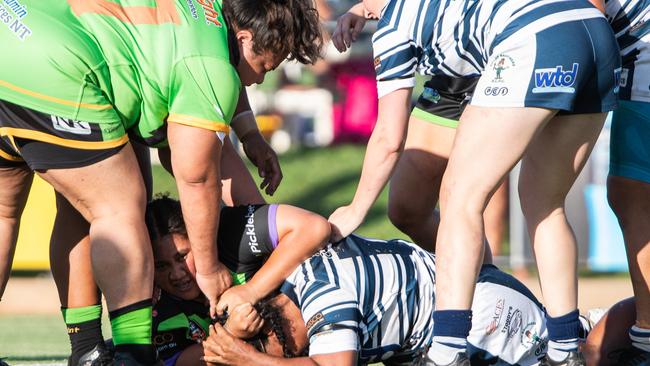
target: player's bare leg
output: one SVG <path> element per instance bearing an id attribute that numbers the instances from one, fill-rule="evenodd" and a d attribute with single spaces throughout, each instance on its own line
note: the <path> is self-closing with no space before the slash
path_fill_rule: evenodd
<path id="1" fill-rule="evenodd" d="M 456 131 L 452 128 L 433 124 L 414 117 L 410 117 L 408 132 L 404 150 L 390 182 L 388 215 L 392 223 L 401 231 L 408 235 L 415 243 L 429 251 L 435 251 L 435 241 L 439 223 L 439 214 L 436 208 L 438 202 L 440 186 Z"/>
<path id="2" fill-rule="evenodd" d="M 606 118 L 604 113 L 564 116 L 555 116 L 531 143 L 522 162 L 519 184 L 520 199 L 537 262 L 541 287 L 547 312 L 547 326 L 549 330 L 549 344 L 548 357 L 556 361 L 569 357 L 569 353 L 577 350 L 579 325 L 577 305 L 577 246 L 575 237 L 565 215 L 565 202 L 568 192 L 587 161 Z"/>
<path id="3" fill-rule="evenodd" d="M 488 108 L 468 105 L 462 115 L 446 171 L 443 178 L 441 192 L 441 222 L 437 239 L 437 287 L 436 310 L 434 314 L 434 361 L 440 364 L 446 364 L 452 361 L 448 356 L 458 354 L 450 348 L 462 350 L 471 325 L 471 307 L 475 283 L 482 260 L 484 247 L 483 242 L 484 235 L 483 214 L 488 201 L 503 179 L 522 156 L 535 136 L 554 115 L 556 111 L 539 108 Z M 454 342 L 454 346 L 448 346 L 448 339 Z"/>
<path id="4" fill-rule="evenodd" d="M 242 159 L 236 151 L 228 138 L 226 138 L 222 147 L 221 165 L 222 199 L 226 205 L 232 206 L 236 205 L 255 204 L 264 204 L 266 202 L 251 175 L 247 169 Z"/>
<path id="5" fill-rule="evenodd" d="M 650 330 L 650 228 L 647 224 L 647 219 L 650 215 L 650 184 L 637 180 L 610 175 L 608 179 L 608 197 L 610 204 L 616 215 L 623 232 L 631 278 L 636 301 L 636 321 L 633 330 L 637 333 L 634 345 L 638 349 L 648 352 L 648 337 L 642 336 Z"/>
<path id="6" fill-rule="evenodd" d="M 506 228 L 505 221 L 508 209 L 508 180 L 506 176 L 502 183 L 492 196 L 485 209 L 484 216 L 485 234 L 493 256 L 503 255 L 502 248 Z"/>
<path id="7" fill-rule="evenodd" d="M 154 353 L 150 345 L 151 311 L 150 300 L 152 295 L 153 275 L 152 257 L 149 240 L 144 222 L 144 211 L 146 199 L 145 189 L 132 148 L 128 144 L 118 153 L 106 159 L 86 167 L 67 169 L 52 169 L 38 173 L 55 187 L 90 224 L 90 247 L 93 271 L 96 280 L 105 295 L 111 316 L 115 343 L 119 352 L 123 351 L 138 355 L 143 359 L 151 359 Z M 124 335 L 125 326 L 130 327 L 130 335 Z"/>
<path id="8" fill-rule="evenodd" d="M 0 187 L 2 187 L 2 194 L 0 194 L 0 298 L 2 298 L 10 273 L 13 259 L 15 251 L 20 222 L 20 218 L 25 206 L 33 178 L 33 174 L 26 165 L 9 168 L 0 168 Z"/>

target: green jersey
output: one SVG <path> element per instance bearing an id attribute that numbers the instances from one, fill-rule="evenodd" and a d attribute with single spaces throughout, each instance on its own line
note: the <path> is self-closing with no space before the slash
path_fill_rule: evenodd
<path id="1" fill-rule="evenodd" d="M 105 141 L 119 139 L 130 129 L 152 146 L 166 144 L 166 121 L 226 132 L 237 102 L 241 84 L 236 70 L 230 63 L 228 33 L 221 10 L 221 0 L 8 0 L 0 0 L 0 41 L 4 55 L 0 59 L 0 99 L 56 116 L 100 124 Z"/>

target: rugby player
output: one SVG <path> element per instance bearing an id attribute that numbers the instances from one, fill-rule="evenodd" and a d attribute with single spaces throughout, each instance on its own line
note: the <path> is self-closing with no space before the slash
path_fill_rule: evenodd
<path id="1" fill-rule="evenodd" d="M 393 225 L 406 234 L 417 244 L 429 251 L 435 252 L 435 236 L 439 223 L 439 214 L 436 208 L 438 201 L 440 184 L 446 166 L 460 116 L 471 96 L 478 81 L 477 77 L 460 78 L 437 75 L 427 80 L 408 121 L 408 130 L 403 153 L 398 162 L 390 182 L 388 209 L 388 216 Z M 496 255 L 502 239 L 503 220 L 507 191 L 505 184 L 502 184 L 489 204 L 484 217 L 488 242 L 493 250 L 485 252 L 485 262 L 491 261 L 491 253 Z M 332 36 L 333 43 L 340 52 L 344 52 L 356 38 L 367 19 L 363 16 L 363 4 L 359 3 L 339 18 Z"/>
<path id="2" fill-rule="evenodd" d="M 323 217 L 292 206 L 255 204 L 243 206 L 221 208 L 219 235 L 217 239 L 220 260 L 230 269 L 235 286 L 226 291 L 220 299 L 221 314 L 228 313 L 230 317 L 257 318 L 251 306 L 275 290 L 301 262 L 326 245 L 330 232 L 330 226 Z M 195 266 L 179 202 L 170 198 L 163 196 L 155 199 L 148 205 L 146 221 L 153 246 L 155 269 L 155 284 L 159 291 L 154 298 L 153 319 L 153 342 L 166 366 L 197 364 L 203 352 L 197 342 L 203 340 L 207 334 L 210 316 L 203 296 L 194 278 Z M 242 338 L 253 332 L 257 333 L 261 324 L 257 319 L 257 325 L 248 329 L 228 328 Z"/>
<path id="3" fill-rule="evenodd" d="M 184 1 L 160 0 L 137 6 L 123 1 L 67 1 L 54 4 L 25 0 L 1 4 L 0 42 L 8 54 L 0 59 L 0 129 L 3 167 L 0 171 L 2 219 L 2 233 L 10 233 L 5 239 L 14 242 L 17 224 L 34 170 L 47 181 L 73 205 L 89 223 L 92 261 L 95 278 L 106 297 L 110 314 L 118 364 L 154 364 L 155 358 L 150 336 L 151 326 L 152 261 L 144 223 L 145 188 L 126 133 L 153 146 L 170 146 L 172 164 L 181 198 L 185 207 L 193 207 L 187 214 L 188 234 L 197 256 L 197 281 L 215 308 L 217 296 L 231 283 L 229 272 L 218 260 L 214 240 L 217 234 L 218 213 L 213 206 L 219 199 L 219 156 L 223 137 L 233 116 L 241 86 L 261 82 L 265 74 L 288 56 L 302 62 L 313 62 L 318 56 L 321 36 L 316 13 L 311 2 L 239 1 L 219 1 Z"/>
<path id="4" fill-rule="evenodd" d="M 266 324 L 262 327 L 249 306 L 228 307 L 228 316 L 218 317 L 230 334 L 247 339 L 253 346 L 280 356 L 301 355 L 309 342 L 309 355 L 320 364 L 353 365 L 378 361 L 408 364 L 427 357 L 425 351 L 431 341 L 431 316 L 434 305 L 435 264 L 433 255 L 412 244 L 400 240 L 384 241 L 351 236 L 341 243 L 330 245 L 302 263 L 294 271 L 291 265 L 299 257 L 306 258 L 322 247 L 329 234 L 327 222 L 318 215 L 287 205 L 253 205 L 233 208 L 223 207 L 218 242 L 220 258 L 242 285 L 227 290 L 224 296 L 232 292 L 248 293 L 262 284 L 266 289 L 254 291 L 257 297 L 250 297 Z M 159 301 L 154 307 L 154 339 L 167 364 L 190 361 L 197 362 L 198 346 L 193 346 L 206 329 L 208 308 L 199 301 L 200 292 L 191 278 L 193 271 L 193 257 L 186 235 L 178 202 L 168 198 L 158 198 L 148 205 L 147 222 L 154 249 L 156 268 L 156 283 L 162 290 Z M 484 267 L 477 290 L 475 310 L 480 316 L 470 340 L 477 347 L 472 359 L 479 363 L 501 361 L 510 363 L 533 364 L 543 355 L 545 348 L 544 310 L 528 289 L 512 277 L 490 265 Z M 235 364 L 249 365 L 281 363 L 281 358 L 267 358 L 244 347 L 256 361 L 247 359 Z M 252 230 L 260 246 L 253 251 L 247 234 Z M 281 291 L 270 299 L 264 297 L 279 286 Z M 284 274 L 276 277 L 277 269 L 283 267 Z M 252 337 L 260 328 L 263 333 L 258 337 Z M 225 359 L 205 359 L 222 363 Z M 265 333 L 280 333 L 269 338 Z"/>
<path id="5" fill-rule="evenodd" d="M 456 365 L 467 363 L 466 340 L 472 327 L 472 297 L 483 254 L 483 230 L 482 215 L 488 200 L 510 169 L 523 157 L 519 188 L 522 205 L 538 261 L 542 290 L 547 299 L 547 323 L 550 341 L 546 362 L 551 365 L 583 365 L 584 361 L 578 350 L 579 314 L 577 308 L 576 242 L 564 214 L 564 200 L 593 147 L 608 111 L 616 107 L 620 60 L 613 32 L 601 13 L 585 0 L 556 1 L 419 1 L 405 6 L 402 0 L 368 0 L 363 2 L 365 11 L 379 20 L 373 43 L 379 95 L 379 116 L 368 146 L 359 186 L 351 204 L 335 211 L 330 218 L 338 237 L 346 236 L 357 228 L 389 178 L 401 153 L 410 109 L 409 103 L 416 70 L 425 75 L 480 76 L 475 93 L 462 115 L 441 188 L 441 223 L 437 237 L 439 296 L 436 303 L 434 338 L 432 349 L 434 363 L 438 365 Z"/>
<path id="6" fill-rule="evenodd" d="M 650 365 L 650 247 L 649 243 L 650 231 L 646 221 L 650 214 L 650 154 L 647 147 L 650 136 L 650 53 L 650 29 L 647 24 L 650 19 L 650 1 L 640 0 L 607 0 L 605 4 L 606 14 L 614 30 L 621 51 L 622 63 L 620 98 L 620 106 L 613 114 L 610 138 L 610 167 L 607 185 L 609 203 L 617 217 L 623 232 L 632 283 L 636 301 L 636 322 L 630 325 L 629 334 L 633 346 L 628 351 L 630 357 L 636 356 L 638 365 Z"/>

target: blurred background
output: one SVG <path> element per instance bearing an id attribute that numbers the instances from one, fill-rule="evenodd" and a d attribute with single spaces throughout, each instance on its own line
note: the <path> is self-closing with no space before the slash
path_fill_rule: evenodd
<path id="1" fill-rule="evenodd" d="M 377 99 L 370 41 L 375 24 L 371 21 L 352 48 L 341 55 L 329 42 L 324 59 L 311 67 L 288 62 L 266 76 L 264 84 L 247 89 L 261 131 L 280 156 L 284 178 L 275 196 L 266 198 L 269 202 L 292 204 L 328 216 L 338 207 L 350 203 L 359 178 L 365 147 L 375 122 Z M 53 192 L 47 184 L 37 179 L 34 185 L 22 221 L 12 277 L 0 305 L 0 358 L 7 357 L 11 364 L 64 364 L 69 348 L 53 282 L 49 274 L 48 243 L 55 212 Z M 608 169 L 609 122 L 604 129 L 590 160 L 573 189 L 567 203 L 567 212 L 578 239 L 581 274 L 580 287 L 580 308 L 584 312 L 591 308 L 605 308 L 617 301 L 632 294 L 621 233 L 617 222 L 606 201 L 605 182 Z M 517 196 L 517 168 L 511 173 L 505 207 L 498 215 L 493 249 L 498 266 L 515 274 L 540 296 L 527 235 Z M 378 238 L 408 238 L 391 225 L 387 217 L 387 190 L 385 190 L 358 231 L 362 235 Z M 318 1 L 320 14 L 327 29 L 332 32 L 337 17 L 353 5 L 354 1 L 323 1 Z M 154 165 L 154 192 L 169 192 L 176 196 L 175 183 L 160 165 Z M 422 79 L 413 94 L 414 102 L 421 91 Z M 256 171 L 249 165 L 252 175 L 259 181 Z M 108 337 L 111 333 L 107 327 L 104 334 Z"/>

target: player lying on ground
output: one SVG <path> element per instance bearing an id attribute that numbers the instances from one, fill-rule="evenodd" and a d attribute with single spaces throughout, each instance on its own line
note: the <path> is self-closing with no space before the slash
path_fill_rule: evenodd
<path id="1" fill-rule="evenodd" d="M 296 362 L 300 360 L 282 360 L 282 356 L 308 355 L 319 364 L 353 365 L 381 360 L 406 364 L 427 359 L 426 349 L 431 343 L 431 316 L 434 305 L 435 264 L 433 255 L 411 244 L 397 240 L 387 242 L 351 236 L 344 241 L 321 251 L 306 261 L 289 276 L 279 292 L 254 305 L 264 321 L 260 334 L 250 333 L 261 325 L 250 307 L 229 308 L 226 316 L 219 317 L 229 334 L 248 339 L 251 346 L 223 334 L 224 328 L 217 326 L 213 337 L 204 344 L 210 353 L 216 354 L 220 363 L 246 365 Z M 194 341 L 206 332 L 207 310 L 192 278 L 193 262 L 177 203 L 165 197 L 149 205 L 148 222 L 154 247 L 157 285 L 163 289 L 154 310 L 154 343 L 168 363 L 197 364 L 201 349 Z M 319 229 L 324 222 L 319 216 L 290 206 L 278 205 L 274 220 L 279 234 L 273 232 L 273 205 L 224 208 L 218 244 L 222 261 L 241 278 L 250 280 L 247 284 L 229 289 L 222 297 L 246 296 L 261 283 L 269 286 L 280 283 L 268 268 L 278 266 L 278 259 L 286 262 L 286 254 L 279 255 L 282 249 L 295 255 L 297 251 L 315 250 L 327 231 Z M 501 360 L 509 363 L 534 364 L 544 353 L 546 332 L 543 309 L 536 299 L 521 283 L 491 265 L 483 266 L 475 298 L 475 326 L 470 337 L 473 361 L 486 363 Z M 260 245 L 254 248 L 250 245 L 249 232 Z M 274 237 L 279 238 L 277 249 L 273 250 Z M 256 351 L 254 347 L 269 353 L 265 355 Z M 282 233 L 290 227 L 291 236 Z M 236 349 L 245 353 L 236 355 Z"/>
<path id="2" fill-rule="evenodd" d="M 238 285 L 227 290 L 221 297 L 218 305 L 220 312 L 236 317 L 241 314 L 252 317 L 251 306 L 277 288 L 300 263 L 325 245 L 330 234 L 328 222 L 322 217 L 298 208 L 286 205 L 249 205 L 236 207 L 225 207 L 221 209 L 220 228 L 217 243 L 220 259 L 231 271 L 234 283 Z M 153 319 L 153 343 L 167 366 L 201 364 L 199 358 L 203 353 L 202 348 L 195 342 L 207 335 L 210 319 L 204 297 L 194 280 L 195 266 L 179 202 L 166 197 L 159 197 L 148 205 L 146 220 L 154 251 L 155 275 L 155 284 L 159 291 L 154 298 Z M 246 336 L 252 330 L 260 330 L 255 327 L 247 332 L 230 327 L 239 336 Z M 245 306 L 230 306 L 234 303 L 249 305 Z"/>

